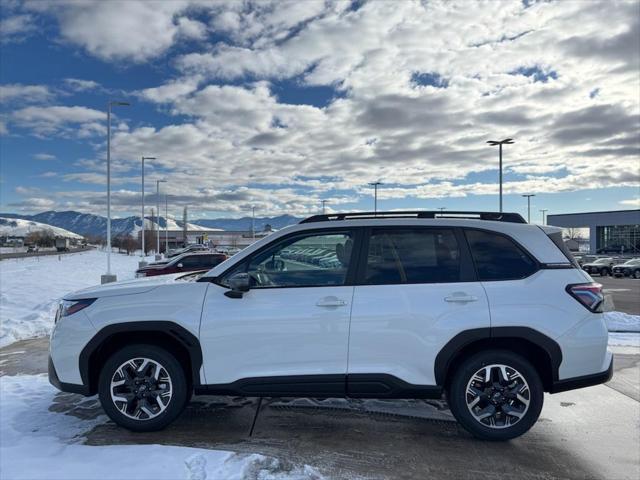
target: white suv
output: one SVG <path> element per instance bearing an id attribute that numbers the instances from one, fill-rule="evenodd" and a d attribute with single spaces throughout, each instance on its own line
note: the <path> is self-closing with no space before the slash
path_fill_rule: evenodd
<path id="1" fill-rule="evenodd" d="M 105 411 L 117 424 L 138 432 L 164 428 L 180 414 L 193 393 L 269 397 L 441 398 L 444 392 L 454 416 L 469 432 L 484 439 L 505 440 L 524 434 L 536 422 L 543 404 L 543 395 L 603 383 L 612 376 L 612 355 L 607 349 L 608 334 L 601 312 L 603 300 L 600 286 L 578 267 L 564 247 L 560 229 L 529 225 L 517 214 L 454 212 L 390 212 L 314 216 L 266 237 L 206 273 L 168 276 L 120 282 L 83 290 L 66 296 L 60 306 L 50 344 L 49 381 L 61 390 L 91 395 L 98 393 Z"/>

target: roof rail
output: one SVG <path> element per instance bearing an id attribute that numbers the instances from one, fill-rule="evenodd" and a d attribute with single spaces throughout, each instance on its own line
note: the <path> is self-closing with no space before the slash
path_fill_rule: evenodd
<path id="1" fill-rule="evenodd" d="M 344 213 L 322 214 L 311 216 L 300 221 L 299 224 L 329 221 L 336 221 L 352 219 L 397 218 L 446 219 L 474 219 L 515 223 L 527 223 L 521 215 L 517 213 L 495 212 L 464 211 L 389 211 L 387 212 L 362 212 Z"/>

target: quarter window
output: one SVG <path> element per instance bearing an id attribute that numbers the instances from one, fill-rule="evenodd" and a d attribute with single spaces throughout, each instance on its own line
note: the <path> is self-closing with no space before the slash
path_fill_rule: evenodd
<path id="1" fill-rule="evenodd" d="M 456 238 L 452 230 L 435 229 L 393 229 L 374 229 L 370 237 L 364 283 L 369 284 L 437 283 L 456 282 L 460 280 L 460 252 Z"/>
<path id="2" fill-rule="evenodd" d="M 489 232 L 477 230 L 466 230 L 466 234 L 478 275 L 480 281 L 511 280 L 524 278 L 535 272 L 537 268 L 535 261 L 511 240 L 504 236 Z"/>
<path id="3" fill-rule="evenodd" d="M 289 238 L 254 256 L 234 271 L 245 271 L 251 276 L 252 288 L 285 287 L 336 286 L 344 285 L 351 258 L 353 247 L 353 236 L 351 232 L 303 235 Z"/>

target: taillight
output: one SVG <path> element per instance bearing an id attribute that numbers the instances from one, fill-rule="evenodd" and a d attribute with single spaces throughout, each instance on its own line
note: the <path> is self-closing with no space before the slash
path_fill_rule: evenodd
<path id="1" fill-rule="evenodd" d="M 598 313 L 602 312 L 604 301 L 604 296 L 602 290 L 602 285 L 597 283 L 587 283 L 585 284 L 571 284 L 566 287 L 566 291 L 580 303 L 591 312 Z"/>

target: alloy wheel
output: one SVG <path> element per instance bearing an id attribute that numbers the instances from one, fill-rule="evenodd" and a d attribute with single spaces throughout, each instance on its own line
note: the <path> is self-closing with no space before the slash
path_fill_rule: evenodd
<path id="1" fill-rule="evenodd" d="M 127 417 L 136 420 L 149 420 L 157 417 L 168 407 L 173 395 L 172 380 L 165 367 L 158 362 L 148 358 L 141 357 L 131 359 L 125 362 L 118 367 L 112 377 L 110 385 L 111 399 L 118 410 Z"/>
<path id="2" fill-rule="evenodd" d="M 529 386 L 522 374 L 512 367 L 501 364 L 492 364 L 481 368 L 473 375 L 467 384 L 466 393 L 466 401 L 467 407 L 476 421 L 489 428 L 498 429 L 511 427 L 520 421 L 528 411 L 531 398 Z"/>

